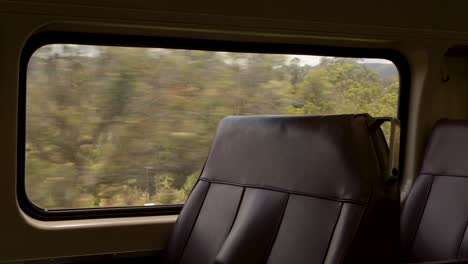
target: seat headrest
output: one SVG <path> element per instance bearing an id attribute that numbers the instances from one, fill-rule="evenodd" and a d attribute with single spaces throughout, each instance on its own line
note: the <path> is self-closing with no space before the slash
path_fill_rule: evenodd
<path id="1" fill-rule="evenodd" d="M 421 171 L 421 174 L 441 175 L 468 177 L 468 121 L 464 120 L 445 120 L 447 119 L 438 121 L 434 127 L 426 149 L 426 153 Z"/>
<path id="2" fill-rule="evenodd" d="M 202 180 L 254 187 L 284 190 L 288 192 L 350 202 L 363 203 L 367 202 L 371 193 L 371 188 L 376 178 L 382 179 L 368 126 L 371 116 L 362 115 L 299 116 L 250 116 L 246 117 L 230 116 L 223 119 L 219 125 L 204 169 L 201 176 Z"/>

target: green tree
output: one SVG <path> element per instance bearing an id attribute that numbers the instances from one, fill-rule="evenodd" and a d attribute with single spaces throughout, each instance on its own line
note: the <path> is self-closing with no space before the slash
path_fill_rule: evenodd
<path id="1" fill-rule="evenodd" d="M 42 47 L 32 57 L 28 68 L 26 142 L 26 188 L 30 199 L 39 206 L 49 209 L 75 208 L 183 203 L 197 180 L 208 153 L 209 146 L 219 121 L 226 115 L 303 114 L 307 115 L 367 112 L 375 116 L 396 116 L 399 83 L 396 76 L 382 76 L 356 59 L 342 58 L 324 58 L 317 66 L 302 65 L 299 59 L 281 55 L 198 51 L 194 50 L 100 47 L 69 45 L 56 45 Z"/>

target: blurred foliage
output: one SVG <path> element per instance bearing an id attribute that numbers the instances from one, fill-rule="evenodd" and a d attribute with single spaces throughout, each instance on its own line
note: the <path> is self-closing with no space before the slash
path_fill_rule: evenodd
<path id="1" fill-rule="evenodd" d="M 26 190 L 31 201 L 42 208 L 53 209 L 183 203 L 197 180 L 218 122 L 227 115 L 286 114 L 303 114 L 310 115 L 367 112 L 374 116 L 396 116 L 399 84 L 397 75 L 381 76 L 358 60 L 349 58 L 323 58 L 317 66 L 304 65 L 298 58 L 280 55 L 115 47 L 95 47 L 71 45 L 48 45 L 38 50 L 32 57 L 28 66 L 26 141 Z"/>

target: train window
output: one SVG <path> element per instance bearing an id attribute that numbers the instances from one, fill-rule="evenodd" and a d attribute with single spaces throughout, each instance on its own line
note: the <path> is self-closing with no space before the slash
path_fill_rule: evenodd
<path id="1" fill-rule="evenodd" d="M 197 179 L 204 163 L 213 133 L 219 120 L 227 115 L 261 115 L 265 114 L 306 115 L 367 112 L 374 116 L 397 116 L 399 81 L 397 68 L 390 61 L 382 59 L 331 57 L 285 54 L 250 53 L 171 48 L 126 47 L 76 44 L 47 44 L 37 49 L 29 59 L 26 76 L 26 109 L 24 183 L 28 199 L 36 206 L 48 211 L 71 209 L 153 206 L 183 204 Z"/>

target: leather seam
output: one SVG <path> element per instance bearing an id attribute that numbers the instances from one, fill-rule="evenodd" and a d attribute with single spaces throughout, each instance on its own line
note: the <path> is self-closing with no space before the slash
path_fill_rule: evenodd
<path id="1" fill-rule="evenodd" d="M 277 226 L 275 229 L 275 233 L 270 243 L 269 248 L 268 254 L 266 255 L 264 263 L 268 263 L 267 262 L 271 254 L 274 244 L 276 240 L 282 223 L 287 207 L 291 194 L 288 193 L 287 196 L 285 203 L 282 209 L 282 213 L 277 225 Z"/>
<path id="2" fill-rule="evenodd" d="M 362 227 L 361 223 L 369 208 L 369 206 L 366 206 L 361 214 L 357 225 L 353 233 L 351 242 L 345 252 L 347 252 L 343 255 L 342 260 L 345 260 L 348 255 L 349 255 L 350 251 L 349 249 L 355 244 L 354 242 L 358 233 Z M 370 196 L 368 200 L 368 204 L 370 205 L 370 201 L 372 200 L 374 194 L 374 190 L 372 185 L 371 193 Z"/>
<path id="3" fill-rule="evenodd" d="M 239 198 L 239 203 L 236 209 L 236 211 L 232 222 L 230 228 L 228 232 L 225 241 L 229 235 L 230 234 L 235 223 L 241 206 L 243 201 L 244 196 L 246 189 L 246 187 L 243 187 L 243 188 L 240 199 Z"/>
<path id="4" fill-rule="evenodd" d="M 466 236 L 468 229 L 468 220 L 466 224 L 465 223 L 465 228 L 463 233 L 460 239 L 460 241 L 457 253 L 457 258 L 461 257 L 460 256 L 461 251 L 465 236 Z"/>
<path id="5" fill-rule="evenodd" d="M 418 173 L 421 175 L 426 175 L 436 177 L 453 177 L 468 178 L 468 175 L 463 175 L 449 174 L 445 174 L 441 173 L 439 174 L 423 172 Z"/>
<path id="6" fill-rule="evenodd" d="M 337 202 L 343 202 L 350 203 L 362 206 L 366 206 L 368 202 L 366 202 L 350 199 L 343 199 L 335 197 L 325 196 L 300 192 L 283 189 L 274 187 L 266 186 L 262 186 L 250 184 L 240 184 L 229 182 L 222 181 L 203 178 L 200 178 L 200 181 L 205 181 L 211 183 L 223 184 L 244 187 L 261 189 L 277 191 L 290 194 L 299 195 L 329 200 Z"/>
<path id="7" fill-rule="evenodd" d="M 205 203 L 206 199 L 206 198 L 211 187 L 211 183 L 208 182 L 209 184 L 208 188 L 205 194 L 202 202 L 196 216 L 191 228 L 188 236 L 182 251 L 182 253 L 179 259 L 178 258 L 178 262 L 182 261 L 186 248 L 191 237 L 191 235 L 199 217 L 201 211 L 202 211 L 204 203 Z M 201 179 L 197 180 L 200 181 Z"/>
<path id="8" fill-rule="evenodd" d="M 335 234 L 337 225 L 342 214 L 343 208 L 344 203 L 342 202 L 341 202 L 339 214 L 335 222 L 334 226 L 333 231 L 329 239 L 326 251 L 325 250 L 325 254 L 323 258 L 322 263 L 325 263 L 326 259 L 327 259 L 330 248 L 333 238 Z"/>
<path id="9" fill-rule="evenodd" d="M 434 181 L 434 175 L 426 174 L 425 175 L 431 176 L 431 183 L 429 187 L 429 189 L 426 195 L 424 206 L 420 217 L 419 218 L 418 224 L 410 244 L 411 249 L 408 253 L 410 255 L 414 247 L 414 242 L 419 231 L 420 226 L 426 209 L 429 198 L 432 188 Z"/>

